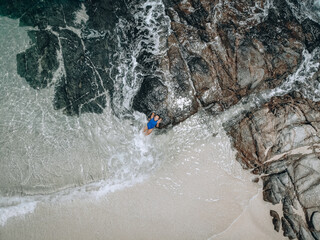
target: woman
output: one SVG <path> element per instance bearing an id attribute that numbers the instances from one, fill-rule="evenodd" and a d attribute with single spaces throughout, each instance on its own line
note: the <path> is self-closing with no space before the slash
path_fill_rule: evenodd
<path id="1" fill-rule="evenodd" d="M 162 120 L 159 116 L 154 114 L 153 112 L 152 114 L 147 125 L 144 129 L 145 134 L 148 135 L 152 132 L 154 127 L 159 127 L 159 125 Z"/>

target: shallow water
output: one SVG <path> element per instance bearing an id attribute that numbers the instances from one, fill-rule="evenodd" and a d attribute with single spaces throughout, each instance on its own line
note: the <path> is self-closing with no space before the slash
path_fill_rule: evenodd
<path id="1" fill-rule="evenodd" d="M 282 235 L 273 231 L 269 210 L 273 207 L 262 201 L 260 190 L 261 186 L 251 181 L 253 177 L 249 172 L 243 170 L 234 158 L 234 153 L 230 147 L 230 143 L 224 132 L 220 130 L 216 136 L 208 135 L 204 136 L 205 130 L 201 129 L 199 125 L 201 115 L 196 115 L 171 130 L 165 135 L 152 136 L 159 141 L 167 140 L 173 153 L 162 162 L 161 166 L 142 182 L 105 195 L 99 191 L 93 192 L 80 198 L 75 196 L 54 202 L 40 202 L 34 212 L 19 218 L 11 218 L 2 229 L 2 236 L 6 239 L 42 239 L 44 235 L 49 239 L 92 239 L 127 239 L 267 239 L 283 239 Z M 196 140 L 191 142 L 182 132 L 197 136 Z"/>

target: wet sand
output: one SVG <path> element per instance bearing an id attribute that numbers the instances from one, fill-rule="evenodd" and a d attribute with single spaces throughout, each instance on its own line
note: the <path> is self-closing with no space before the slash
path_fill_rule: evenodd
<path id="1" fill-rule="evenodd" d="M 282 234 L 274 231 L 269 211 L 273 206 L 263 201 L 259 185 L 251 181 L 253 177 L 249 172 L 242 170 L 239 164 L 233 160 L 227 167 L 221 162 L 212 160 L 212 154 L 217 153 L 211 145 L 199 143 L 194 153 L 186 155 L 181 154 L 173 161 L 165 163 L 153 176 L 141 183 L 109 194 L 100 198 L 74 199 L 66 201 L 53 203 L 40 203 L 34 212 L 23 217 L 10 218 L 4 227 L 0 227 L 0 237 L 5 240 L 22 239 L 28 240 L 79 239 L 122 239 L 126 240 L 163 239 L 182 240 L 195 239 L 236 239 L 240 240 L 259 239 L 263 240 L 278 239 L 285 239 Z"/>

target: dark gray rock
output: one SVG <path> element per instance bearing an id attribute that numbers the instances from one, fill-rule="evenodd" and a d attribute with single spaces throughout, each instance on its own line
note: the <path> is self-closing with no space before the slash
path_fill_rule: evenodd
<path id="1" fill-rule="evenodd" d="M 281 223 L 279 215 L 276 211 L 272 210 L 270 210 L 270 216 L 272 217 L 272 221 L 274 226 L 274 230 L 278 232 L 279 232 L 280 228 L 280 223 Z"/>
<path id="2" fill-rule="evenodd" d="M 57 51 L 60 50 L 58 39 L 55 35 L 48 31 L 29 31 L 28 34 L 31 39 L 33 46 L 24 52 L 17 55 L 17 68 L 18 74 L 22 77 L 24 77 L 31 87 L 35 88 L 35 89 L 47 87 L 52 81 L 53 75 L 57 69 L 59 65 L 57 58 Z"/>
<path id="3" fill-rule="evenodd" d="M 95 71 L 95 67 L 90 60 L 85 55 L 85 51 L 80 38 L 73 32 L 68 30 L 62 30 L 59 34 L 62 47 L 62 51 L 66 75 L 66 79 L 61 79 L 56 89 L 55 102 L 55 107 L 58 109 L 64 109 L 65 113 L 72 115 L 78 115 L 81 113 L 89 112 L 102 113 L 106 103 L 105 90 L 101 83 L 99 74 Z"/>
<path id="4" fill-rule="evenodd" d="M 282 223 L 282 227 L 284 234 L 283 233 L 284 236 L 289 238 L 290 239 L 296 239 L 297 237 L 297 236 L 292 228 L 290 224 L 287 220 L 286 218 L 282 217 L 281 220 Z"/>
<path id="5" fill-rule="evenodd" d="M 135 97 L 133 101 L 133 108 L 139 111 L 144 113 L 148 116 L 152 111 L 159 115 L 163 118 L 163 124 L 167 124 L 171 121 L 167 117 L 166 106 L 162 102 L 167 98 L 168 92 L 167 86 L 164 86 L 159 78 L 148 76 L 144 80 L 140 89 Z"/>
<path id="6" fill-rule="evenodd" d="M 0 3 L 0 14 L 15 18 L 20 18 L 20 25 L 38 27 L 41 31 L 28 31 L 33 45 L 24 52 L 17 55 L 18 68 L 18 72 L 20 76 L 24 77 L 31 87 L 38 89 L 48 87 L 52 82 L 53 76 L 59 65 L 57 57 L 57 51 L 62 52 L 63 60 L 61 68 L 65 71 L 65 75 L 60 73 L 60 79 L 56 79 L 54 105 L 56 109 L 64 109 L 64 113 L 71 115 L 79 115 L 80 113 L 89 112 L 101 113 L 106 103 L 106 95 L 108 90 L 112 97 L 113 84 L 108 71 L 111 65 L 109 61 L 116 61 L 116 59 L 112 59 L 116 47 L 115 38 L 112 32 L 121 15 L 127 13 L 127 4 L 123 1 L 119 1 L 111 3 L 113 1 L 91 1 L 83 2 L 86 6 L 87 13 L 91 15 L 86 24 L 80 24 L 75 22 L 76 11 L 80 9 L 82 1 L 75 0 L 59 1 L 61 0 L 47 1 L 28 1 L 14 0 Z M 87 38 L 93 30 L 102 32 L 100 37 Z M 80 37 L 75 32 L 82 32 Z M 105 32 L 111 31 L 108 36 Z M 105 20 L 107 15 L 108 21 Z"/>
<path id="7" fill-rule="evenodd" d="M 274 174 L 263 177 L 262 176 L 263 184 L 263 199 L 274 204 L 280 203 L 283 198 L 289 193 L 288 189 L 292 188 L 292 184 L 287 173 L 288 172 L 284 172 L 279 174 Z"/>
<path id="8" fill-rule="evenodd" d="M 13 18 L 19 18 L 29 9 L 36 5 L 41 1 L 37 0 L 32 0 L 28 1 L 18 0 L 13 0 L 11 1 L 0 1 L 0 15 L 7 16 Z"/>

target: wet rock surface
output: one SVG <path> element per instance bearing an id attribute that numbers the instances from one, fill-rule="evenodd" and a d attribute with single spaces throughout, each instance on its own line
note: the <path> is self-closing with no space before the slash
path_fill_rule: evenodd
<path id="1" fill-rule="evenodd" d="M 318 221 L 320 205 L 320 132 L 320 102 L 314 102 L 308 99 L 303 98 L 299 93 L 292 93 L 281 97 L 273 97 L 270 102 L 266 103 L 259 109 L 248 114 L 237 124 L 232 126 L 228 130 L 237 151 L 237 159 L 246 167 L 252 170 L 254 174 L 262 175 L 263 185 L 263 196 L 264 200 L 275 204 L 281 203 L 283 207 L 283 215 L 281 222 L 284 235 L 292 239 L 318 239 L 319 233 Z"/>
<path id="2" fill-rule="evenodd" d="M 276 87 L 290 74 L 295 71 L 302 58 L 302 50 L 307 46 L 310 51 L 316 46 L 319 39 L 318 31 L 320 26 L 316 23 L 308 20 L 301 23 L 296 19 L 286 1 L 275 1 L 271 7 L 268 1 L 197 1 L 193 0 L 187 1 L 174 1 L 166 0 L 164 4 L 171 21 L 172 34 L 169 38 L 168 45 L 169 50 L 172 45 L 177 48 L 188 68 L 172 69 L 173 73 L 178 71 L 183 72 L 187 71 L 195 91 L 194 95 L 203 107 L 211 107 L 212 112 L 220 112 L 235 104 L 243 97 L 253 92 Z M 308 28 L 312 29 L 313 34 L 309 34 Z M 170 37 L 176 40 L 170 42 Z M 169 57 L 169 64 L 173 59 Z M 169 56 L 174 54 L 168 52 Z"/>
<path id="3" fill-rule="evenodd" d="M 59 47 L 58 38 L 53 34 L 47 31 L 29 31 L 29 35 L 32 41 L 32 47 L 28 49 L 24 52 L 17 55 L 18 69 L 18 74 L 26 79 L 30 86 L 36 89 L 43 88 L 47 87 L 52 81 L 54 73 L 58 68 L 59 64 L 57 60 L 57 51 L 59 51 Z"/>
<path id="4" fill-rule="evenodd" d="M 42 88 L 50 86 L 54 78 L 56 91 L 54 105 L 56 109 L 63 109 L 64 114 L 77 115 L 86 112 L 101 113 L 106 105 L 106 99 L 110 96 L 115 115 L 122 116 L 135 109 L 147 115 L 154 111 L 162 115 L 163 121 L 161 126 L 175 125 L 197 112 L 200 107 L 204 107 L 213 114 L 218 114 L 236 104 L 244 97 L 252 93 L 277 87 L 291 74 L 295 72 L 302 60 L 303 50 L 313 51 L 319 44 L 320 38 L 320 26 L 317 21 L 302 14 L 304 8 L 294 1 L 254 1 L 164 0 L 163 4 L 168 20 L 152 8 L 161 8 L 161 4 L 154 7 L 152 4 L 139 5 L 139 2 L 122 0 L 114 2 L 110 0 L 90 1 L 52 1 L 48 2 L 16 0 L 0 4 L 0 14 L 20 19 L 20 26 L 31 26 L 38 29 L 30 31 L 32 46 L 17 57 L 19 74 L 34 88 Z M 121 70 L 123 54 L 136 60 L 127 63 L 137 74 L 133 76 Z M 146 40 L 160 34 L 156 52 Z M 155 94 L 159 85 L 148 83 L 153 79 L 159 80 L 166 90 L 159 94 Z M 144 15 L 153 16 L 156 22 L 139 17 L 138 11 L 145 11 Z M 164 27 L 170 23 L 171 32 Z M 148 94 L 143 94 L 145 88 L 149 89 Z M 150 95 L 154 97 L 150 105 Z M 143 26 L 142 21 L 146 21 L 147 25 Z M 140 52 L 136 52 L 134 48 L 138 48 Z M 131 91 L 123 91 L 129 87 Z M 312 7 L 309 3 L 305 7 Z"/>
<path id="5" fill-rule="evenodd" d="M 266 1 L 212 1 L 200 0 L 178 1 L 164 0 L 166 11 L 171 21 L 171 34 L 168 38 L 166 55 L 160 60 L 160 67 L 163 71 L 162 82 L 169 87 L 169 93 L 173 92 L 176 98 L 158 99 L 159 111 L 162 112 L 163 101 L 172 114 L 167 114 L 168 119 L 163 124 L 171 123 L 175 124 L 186 117 L 175 119 L 174 116 L 182 112 L 187 117 L 197 111 L 199 107 L 204 107 L 213 114 L 217 114 L 229 108 L 239 102 L 245 96 L 268 89 L 272 89 L 282 84 L 288 76 L 296 71 L 303 58 L 303 50 L 313 51 L 319 44 L 319 36 L 320 24 L 292 10 L 293 5 L 298 12 L 300 5 L 283 0 L 274 2 Z M 179 110 L 175 108 L 177 96 L 184 96 L 184 103 Z M 146 100 L 141 96 L 139 102 Z M 170 88 L 173 84 L 179 88 Z"/>

